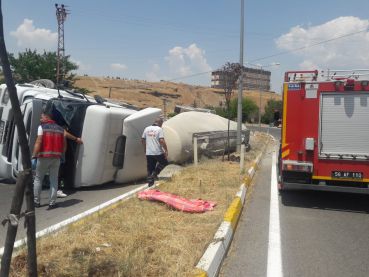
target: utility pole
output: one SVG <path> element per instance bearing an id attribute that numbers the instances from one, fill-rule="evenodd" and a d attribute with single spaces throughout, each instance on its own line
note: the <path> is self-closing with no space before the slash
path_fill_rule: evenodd
<path id="1" fill-rule="evenodd" d="M 241 71 L 240 70 L 239 82 L 238 95 L 237 116 L 237 152 L 239 153 L 241 149 L 241 141 L 242 119 L 242 106 L 243 78 L 243 52 L 244 44 L 243 46 L 244 40 L 244 0 L 241 0 L 241 13 L 240 34 L 240 62 L 239 60 Z"/>
<path id="2" fill-rule="evenodd" d="M 260 68 L 260 74 L 258 79 L 259 83 L 258 81 L 259 93 L 259 106 L 258 121 L 258 125 L 260 129 L 261 126 L 261 105 L 262 101 L 261 99 L 262 84 L 261 75 L 262 77 L 263 69 L 261 65 Z"/>
<path id="3" fill-rule="evenodd" d="M 164 98 L 162 99 L 163 101 L 163 110 L 164 122 L 167 118 L 167 104 L 168 100 Z"/>
<path id="4" fill-rule="evenodd" d="M 56 10 L 56 14 L 58 25 L 58 38 L 57 59 L 57 71 L 56 73 L 57 87 L 59 87 L 63 80 L 65 71 L 64 64 L 65 51 L 64 42 L 64 23 L 68 13 L 69 15 L 69 10 L 66 10 L 64 4 L 59 5 L 55 3 Z"/>

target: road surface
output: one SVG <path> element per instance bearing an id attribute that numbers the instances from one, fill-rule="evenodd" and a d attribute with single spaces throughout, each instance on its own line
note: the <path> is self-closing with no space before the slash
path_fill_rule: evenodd
<path id="1" fill-rule="evenodd" d="M 369 222 L 369 196 L 365 195 L 311 191 L 287 191 L 280 195 L 274 186 L 276 181 L 272 175 L 272 168 L 275 164 L 275 157 L 277 148 L 270 147 L 263 159 L 255 176 L 252 193 L 248 198 L 243 212 L 231 247 L 221 269 L 220 276 L 344 276 L 369 276 L 369 242 L 368 238 Z"/>

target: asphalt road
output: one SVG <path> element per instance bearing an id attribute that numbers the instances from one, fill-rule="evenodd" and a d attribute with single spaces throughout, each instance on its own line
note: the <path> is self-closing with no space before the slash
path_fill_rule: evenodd
<path id="1" fill-rule="evenodd" d="M 281 136 L 281 128 L 274 127 L 270 127 L 264 124 L 259 127 L 257 124 L 253 124 L 255 125 L 247 125 L 246 127 L 252 131 L 256 131 L 263 132 L 267 133 L 271 135 L 277 140 L 279 141 L 279 140 Z"/>
<path id="2" fill-rule="evenodd" d="M 221 269 L 220 276 L 343 276 L 369 276 L 369 241 L 368 237 L 369 223 L 369 195 L 311 191 L 290 191 L 284 192 L 280 195 L 274 187 L 271 169 L 275 162 L 272 155 L 276 153 L 277 148 L 270 148 L 264 157 L 256 174 L 252 191 L 248 198 L 231 247 Z"/>
<path id="3" fill-rule="evenodd" d="M 138 187 L 144 183 L 137 183 L 135 184 L 106 185 L 70 191 L 69 190 L 67 198 L 58 198 L 57 202 L 60 206 L 58 208 L 51 210 L 47 210 L 48 198 L 48 190 L 43 190 L 41 197 L 41 207 L 36 209 L 36 230 L 39 231 L 87 210 Z M 10 206 L 14 191 L 14 184 L 8 184 L 0 183 L 0 221 L 2 221 L 9 212 Z M 0 248 L 4 246 L 7 228 L 0 225 Z M 23 220 L 21 220 L 22 224 L 21 223 L 18 229 L 17 240 L 26 237 L 26 232 L 23 226 Z M 22 210 L 24 212 L 24 206 Z"/>

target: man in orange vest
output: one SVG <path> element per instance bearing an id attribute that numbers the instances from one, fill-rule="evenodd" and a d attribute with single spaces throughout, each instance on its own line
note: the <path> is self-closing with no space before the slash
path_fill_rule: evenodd
<path id="1" fill-rule="evenodd" d="M 38 128 L 38 134 L 33 151 L 32 160 L 33 164 L 36 159 L 37 161 L 36 168 L 36 172 L 34 180 L 34 201 L 35 207 L 40 207 L 40 196 L 42 188 L 42 181 L 47 173 L 49 173 L 50 184 L 49 203 L 49 209 L 53 209 L 57 206 L 56 203 L 58 184 L 58 175 L 61 158 L 66 149 L 66 140 L 63 128 L 56 124 L 51 115 L 44 112 L 41 115 L 41 124 Z"/>

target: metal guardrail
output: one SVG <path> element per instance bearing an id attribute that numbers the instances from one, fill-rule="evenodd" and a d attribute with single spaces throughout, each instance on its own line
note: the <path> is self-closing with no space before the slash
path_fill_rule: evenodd
<path id="1" fill-rule="evenodd" d="M 201 132 L 193 133 L 193 139 L 192 137 L 193 142 L 196 137 L 198 141 L 203 140 L 216 140 L 227 139 L 228 137 L 228 131 L 226 130 L 224 131 L 217 131 Z M 242 143 L 247 144 L 249 143 L 250 131 L 251 130 L 242 130 L 241 133 Z M 236 139 L 237 137 L 237 131 L 233 130 L 229 130 L 229 138 L 232 139 Z"/>
<path id="2" fill-rule="evenodd" d="M 198 152 L 199 148 L 204 154 L 206 152 L 214 154 L 220 152 L 224 153 L 229 150 L 226 142 L 228 138 L 228 131 L 226 130 L 224 131 L 214 131 L 193 133 L 192 140 L 193 138 L 194 164 L 197 165 L 198 161 Z M 245 149 L 245 145 L 249 145 L 250 130 L 241 130 L 241 136 L 242 142 L 241 149 Z M 229 136 L 230 140 L 237 140 L 237 131 L 233 130 L 229 130 Z M 223 143 L 210 143 L 215 141 L 223 141 Z M 201 144 L 200 148 L 198 146 Z M 230 149 L 233 147 L 229 147 Z"/>

